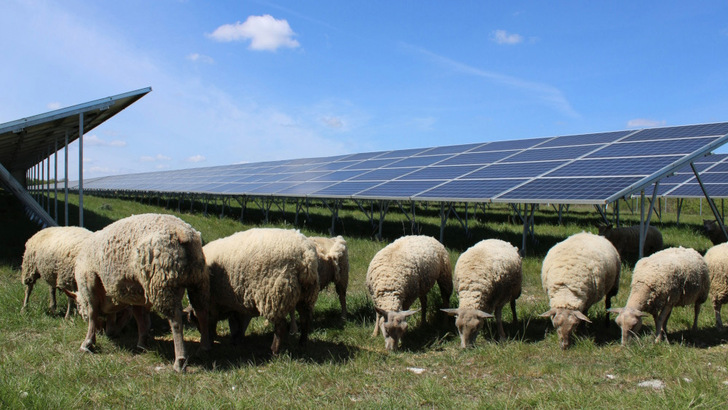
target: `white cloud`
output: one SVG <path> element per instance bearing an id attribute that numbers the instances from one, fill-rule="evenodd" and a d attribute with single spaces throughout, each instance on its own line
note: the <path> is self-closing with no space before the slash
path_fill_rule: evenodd
<path id="1" fill-rule="evenodd" d="M 205 157 L 202 155 L 195 155 L 193 156 L 189 157 L 185 160 L 188 162 L 195 163 L 203 162 L 206 161 L 206 157 Z"/>
<path id="2" fill-rule="evenodd" d="M 60 102 L 50 102 L 52 103 L 48 103 L 47 106 L 49 110 L 56 110 L 62 108 L 62 106 Z"/>
<path id="3" fill-rule="evenodd" d="M 199 62 L 208 64 L 212 64 L 214 63 L 214 59 L 212 57 L 205 55 L 197 53 L 190 53 L 186 58 L 191 61 L 194 62 Z"/>
<path id="4" fill-rule="evenodd" d="M 150 162 L 165 161 L 169 161 L 173 158 L 160 154 L 155 155 L 157 156 L 143 156 L 139 159 L 143 162 Z"/>
<path id="5" fill-rule="evenodd" d="M 344 127 L 344 122 L 341 118 L 337 117 L 327 116 L 321 119 L 322 122 L 328 127 L 334 129 L 340 129 Z"/>
<path id="6" fill-rule="evenodd" d="M 100 138 L 94 134 L 90 134 L 88 135 L 84 135 L 83 140 L 84 146 L 95 146 L 118 147 L 124 147 L 128 144 L 124 141 L 120 140 L 115 140 L 107 141 Z"/>
<path id="7" fill-rule="evenodd" d="M 663 126 L 666 124 L 666 121 L 662 120 L 663 121 L 640 118 L 636 118 L 638 119 L 633 119 L 628 121 L 627 126 L 630 128 L 645 128 Z"/>
<path id="8" fill-rule="evenodd" d="M 249 48 L 253 50 L 261 50 L 274 51 L 281 47 L 296 48 L 300 46 L 299 42 L 293 38 L 295 34 L 288 23 L 285 19 L 278 20 L 269 15 L 261 16 L 249 16 L 245 22 L 241 23 L 239 21 L 234 24 L 226 24 L 221 26 L 214 30 L 209 36 L 213 39 L 222 42 L 226 42 L 250 40 Z"/>
<path id="9" fill-rule="evenodd" d="M 509 33 L 505 30 L 494 30 L 492 37 L 493 41 L 499 44 L 513 45 L 523 42 L 523 38 L 520 34 Z"/>

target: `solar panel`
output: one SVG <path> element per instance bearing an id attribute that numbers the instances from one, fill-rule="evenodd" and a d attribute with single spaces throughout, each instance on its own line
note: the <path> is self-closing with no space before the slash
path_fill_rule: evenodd
<path id="1" fill-rule="evenodd" d="M 332 198 L 419 200 L 449 200 L 539 203 L 590 203 L 603 204 L 650 187 L 656 180 L 663 179 L 659 192 L 668 194 L 693 190 L 694 178 L 688 165 L 691 160 L 705 172 L 707 183 L 722 190 L 724 177 L 728 175 L 728 156 L 717 159 L 703 156 L 728 141 L 728 122 L 722 123 L 572 135 L 351 154 L 328 157 L 306 158 L 121 176 L 107 177 L 88 185 L 94 189 L 147 190 L 214 193 L 239 195 Z"/>

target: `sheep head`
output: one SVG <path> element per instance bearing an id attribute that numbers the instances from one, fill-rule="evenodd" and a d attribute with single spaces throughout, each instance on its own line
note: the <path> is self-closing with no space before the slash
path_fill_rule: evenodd
<path id="1" fill-rule="evenodd" d="M 550 317 L 553 325 L 557 332 L 559 337 L 559 341 L 561 349 L 566 349 L 570 347 L 571 343 L 571 334 L 581 321 L 592 323 L 581 311 L 563 308 L 553 308 L 548 311 L 540 315 L 540 317 Z"/>
<path id="2" fill-rule="evenodd" d="M 615 321 L 620 327 L 622 331 L 621 345 L 626 345 L 630 338 L 640 330 L 642 323 L 642 317 L 647 315 L 647 314 L 637 309 L 631 308 L 613 308 L 608 310 L 608 312 L 617 314 Z"/>
<path id="3" fill-rule="evenodd" d="M 387 311 L 375 307 L 375 309 L 381 317 L 379 325 L 385 339 L 385 348 L 389 351 L 396 351 L 399 347 L 399 342 L 408 327 L 406 320 L 406 318 L 420 311 L 419 310 L 395 311 Z"/>
<path id="4" fill-rule="evenodd" d="M 460 335 L 462 348 L 473 346 L 477 337 L 487 318 L 493 318 L 493 315 L 476 309 L 469 309 L 460 308 L 456 309 L 440 309 L 444 312 L 451 316 L 455 316 L 456 320 L 456 326 Z"/>

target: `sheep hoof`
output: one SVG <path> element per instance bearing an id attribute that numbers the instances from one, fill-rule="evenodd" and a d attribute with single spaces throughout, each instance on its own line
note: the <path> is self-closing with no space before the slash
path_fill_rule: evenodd
<path id="1" fill-rule="evenodd" d="M 83 344 L 79 349 L 79 350 L 81 353 L 93 354 L 95 353 L 93 346 L 89 344 Z"/>
<path id="2" fill-rule="evenodd" d="M 186 359 L 184 358 L 179 358 L 175 360 L 173 367 L 173 369 L 177 372 L 181 373 L 185 372 L 186 366 Z"/>

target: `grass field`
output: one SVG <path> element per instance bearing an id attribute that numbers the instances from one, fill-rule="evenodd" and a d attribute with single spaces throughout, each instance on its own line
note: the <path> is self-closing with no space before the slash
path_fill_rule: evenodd
<path id="1" fill-rule="evenodd" d="M 606 327 L 603 301 L 588 311 L 594 323 L 578 328 L 574 348 L 561 352 L 549 320 L 537 316 L 549 307 L 540 283 L 541 261 L 551 246 L 569 235 L 584 230 L 595 232 L 599 216 L 591 207 L 572 208 L 559 226 L 553 209 L 544 205 L 536 214 L 535 239 L 523 263 L 524 290 L 517 304 L 519 322 L 511 323 L 510 309 L 503 309 L 508 341 L 495 343 L 495 325 L 490 322 L 472 349 L 462 350 L 453 321 L 438 314 L 439 292 L 433 289 L 427 327 L 419 327 L 419 314 L 412 318 L 400 352 L 386 353 L 382 337 L 371 338 L 374 313 L 363 282 L 367 267 L 376 252 L 399 235 L 411 233 L 410 223 L 399 211 L 388 214 L 382 243 L 372 239 L 373 229 L 356 205 L 346 205 L 335 228 L 348 240 L 351 270 L 348 294 L 349 319 L 338 319 L 339 303 L 332 286 L 321 293 L 316 307 L 313 332 L 307 348 L 298 348 L 296 338 L 288 338 L 279 357 L 270 356 L 272 330 L 259 318 L 251 322 L 245 347 L 232 347 L 224 324 L 212 353 L 198 354 L 199 334 L 191 327 L 184 329 L 191 357 L 187 373 L 179 375 L 172 370 L 173 346 L 167 323 L 155 316 L 152 349 L 144 352 L 136 351 L 136 326 L 128 326 L 118 340 L 100 336 L 96 355 L 78 353 L 87 326 L 79 316 L 64 322 L 62 307 L 54 315 L 47 311 L 48 295 L 46 283 L 35 286 L 28 311 L 20 314 L 23 292 L 19 270 L 25 240 L 39 228 L 28 221 L 19 205 L 0 190 L 0 408 L 288 408 L 342 407 L 387 408 L 435 407 L 440 408 L 725 408 L 728 398 L 728 333 L 717 333 L 710 301 L 702 309 L 697 333 L 689 332 L 693 314 L 686 308 L 676 308 L 669 321 L 669 343 L 652 344 L 653 321 L 649 316 L 640 337 L 626 348 L 619 345 L 620 332 L 613 321 Z M 460 253 L 481 239 L 498 237 L 520 247 L 522 226 L 507 208 L 494 206 L 470 219 L 470 237 L 455 220 L 449 222 L 444 237 L 454 265 Z M 201 203 L 191 212 L 178 213 L 208 241 L 262 224 L 263 212 L 247 208 L 245 224 L 238 222 L 239 210 L 232 209 L 221 219 L 217 203 L 205 217 Z M 84 197 L 86 227 L 95 230 L 128 215 L 149 212 L 176 213 L 176 205 L 170 209 L 143 202 L 88 196 Z M 704 253 L 711 243 L 698 232 L 703 223 L 696 202 L 684 210 L 678 227 L 670 203 L 661 220 L 652 220 L 662 231 L 667 246 L 688 246 Z M 311 208 L 311 219 L 299 227 L 305 234 L 327 235 L 332 219 L 326 209 Z M 418 232 L 439 238 L 438 206 L 417 209 Z M 621 285 L 613 306 L 623 306 L 629 293 L 631 266 L 623 265 Z M 293 213 L 271 212 L 269 226 L 292 227 Z M 77 197 L 71 197 L 71 223 L 77 213 Z M 623 209 L 623 219 L 630 223 L 639 219 Z M 455 294 L 450 305 L 458 306 Z M 58 306 L 66 304 L 62 294 Z M 190 203 L 179 208 L 189 211 Z"/>

